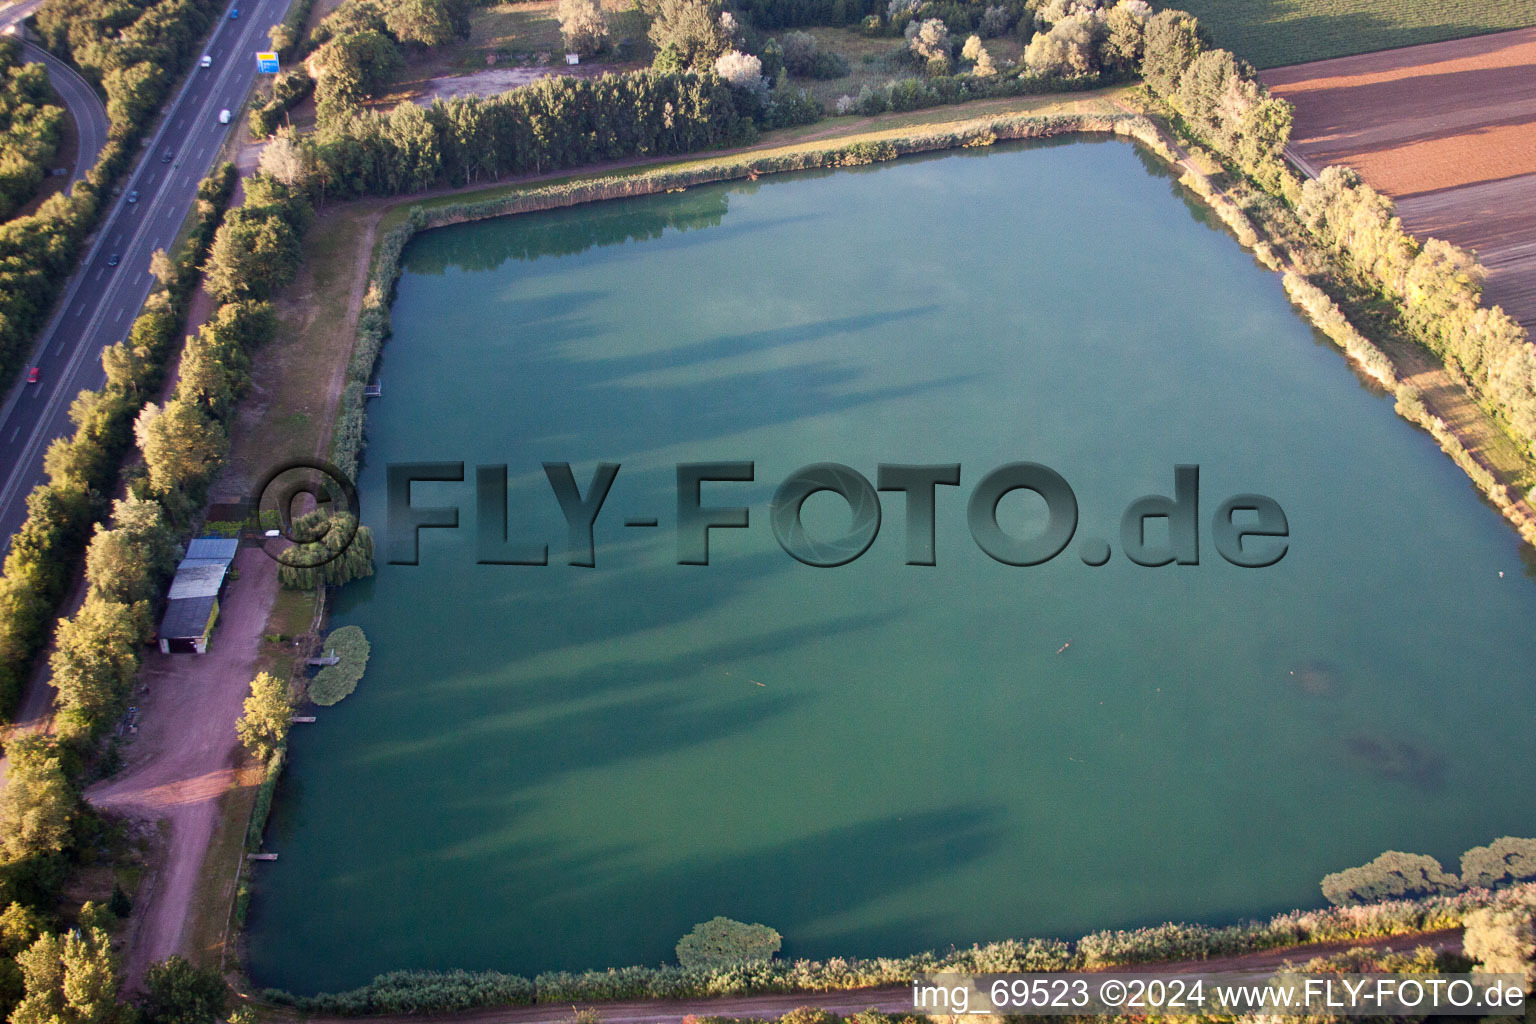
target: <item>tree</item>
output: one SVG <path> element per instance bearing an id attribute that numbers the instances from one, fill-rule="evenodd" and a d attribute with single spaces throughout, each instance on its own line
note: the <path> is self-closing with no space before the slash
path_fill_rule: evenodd
<path id="1" fill-rule="evenodd" d="M 1105 14 L 1105 37 L 1100 47 L 1101 62 L 1107 67 L 1119 71 L 1132 72 L 1139 66 L 1143 58 L 1146 23 L 1151 16 L 1151 7 L 1143 0 L 1122 0 Z"/>
<path id="2" fill-rule="evenodd" d="M 381 31 L 369 29 L 336 36 L 325 43 L 309 58 L 308 65 L 316 80 L 319 104 L 354 106 L 393 78 L 404 65 L 396 43 Z"/>
<path id="3" fill-rule="evenodd" d="M 1536 908 L 1529 897 L 1510 906 L 1482 908 L 1466 915 L 1463 945 L 1464 952 L 1476 961 L 1481 971 L 1492 973 L 1513 973 L 1523 976 L 1527 993 L 1536 983 L 1536 924 L 1533 918 Z"/>
<path id="4" fill-rule="evenodd" d="M 444 46 L 458 36 L 467 37 L 469 27 L 467 18 L 457 5 L 449 0 L 393 0 L 385 6 L 384 21 L 387 31 L 401 43 L 429 47 Z"/>
<path id="5" fill-rule="evenodd" d="M 210 293 L 221 302 L 228 303 L 244 298 L 264 299 L 293 280 L 302 257 L 298 235 L 282 217 L 253 215 L 237 216 L 230 215 L 217 233 L 207 261 L 206 285 Z"/>
<path id="6" fill-rule="evenodd" d="M 667 52 L 667 61 L 676 63 L 679 71 L 690 69 L 700 71 L 711 69 L 716 59 L 732 46 L 730 26 L 722 20 L 727 16 L 720 8 L 718 0 L 660 0 L 656 15 L 647 33 L 658 52 L 657 67 L 663 69 L 662 54 Z"/>
<path id="7" fill-rule="evenodd" d="M 950 55 L 950 43 L 948 30 L 942 19 L 931 18 L 910 22 L 904 32 L 911 52 L 925 62 L 938 58 L 948 59 Z"/>
<path id="8" fill-rule="evenodd" d="M 244 715 L 236 722 L 236 732 L 242 744 L 254 755 L 263 761 L 267 761 L 286 739 L 290 726 L 293 709 L 290 701 L 286 682 L 263 671 L 251 682 L 251 696 L 244 701 Z"/>
<path id="9" fill-rule="evenodd" d="M 742 89 L 760 96 L 767 91 L 767 84 L 762 73 L 762 63 L 758 57 L 730 49 L 715 60 L 714 71 L 721 79 L 736 88 Z"/>
<path id="10" fill-rule="evenodd" d="M 1142 74 L 1145 81 L 1156 93 L 1167 96 L 1174 92 L 1182 75 L 1202 49 L 1199 27 L 1195 18 L 1184 11 L 1169 9 L 1160 11 L 1149 19 L 1146 25 Z"/>
<path id="11" fill-rule="evenodd" d="M 1387 899 L 1414 898 L 1455 892 L 1459 887 L 1459 879 L 1445 872 L 1437 860 L 1429 856 L 1392 851 L 1386 851 L 1368 864 L 1325 876 L 1321 884 L 1323 896 L 1338 907 L 1378 902 Z"/>
<path id="12" fill-rule="evenodd" d="M 1465 887 L 1493 888 L 1497 886 L 1536 879 L 1536 839 L 1501 837 L 1486 846 L 1475 847 L 1465 852 L 1461 859 L 1461 884 Z"/>
<path id="13" fill-rule="evenodd" d="M 115 501 L 111 529 L 99 524 L 87 552 L 86 577 L 93 591 L 109 599 L 126 604 L 150 600 L 158 593 L 159 585 L 174 567 L 181 554 L 175 532 L 165 521 L 162 507 L 158 502 L 130 497 Z"/>
<path id="14" fill-rule="evenodd" d="M 372 535 L 368 527 L 358 525 L 352 514 L 343 512 L 328 518 L 325 510 L 316 510 L 294 520 L 293 535 L 302 538 L 316 538 L 282 553 L 278 571 L 280 584 L 287 589 L 312 590 L 323 584 L 337 586 L 372 575 L 374 546 Z M 322 562 L 322 558 L 339 550 L 341 554 Z"/>
<path id="15" fill-rule="evenodd" d="M 560 23 L 563 41 L 567 51 L 577 53 L 584 57 L 602 52 L 607 46 L 609 31 L 599 0 L 560 0 L 556 10 L 556 15 Z"/>
<path id="16" fill-rule="evenodd" d="M 216 968 L 198 969 L 178 954 L 151 965 L 145 975 L 146 996 L 142 1007 L 151 1024 L 211 1024 L 223 1016 L 227 998 L 227 986 Z"/>
<path id="17" fill-rule="evenodd" d="M 0 849 L 8 862 L 41 854 L 60 853 L 67 847 L 78 800 L 64 772 L 52 741 L 43 736 L 27 736 L 7 743 L 9 763 L 6 788 L 0 794 Z"/>
<path id="18" fill-rule="evenodd" d="M 59 620 L 55 651 L 51 658 L 52 682 L 57 691 L 55 699 L 65 735 L 96 735 L 123 711 L 139 666 L 138 647 L 147 632 L 147 604 L 127 605 L 115 602 L 90 592 L 75 617 Z"/>
<path id="19" fill-rule="evenodd" d="M 291 128 L 285 127 L 278 130 L 274 137 L 263 147 L 259 157 L 258 168 L 260 173 L 291 187 L 304 189 L 313 173 L 313 160 L 309 147 L 298 138 Z"/>
<path id="20" fill-rule="evenodd" d="M 1037 33 L 1025 49 L 1024 58 L 1028 70 L 1034 74 L 1067 76 L 1088 74 L 1095 70 L 1093 39 L 1087 23 L 1081 17 L 1069 16 L 1055 23 L 1048 32 Z"/>
<path id="21" fill-rule="evenodd" d="M 151 253 L 150 272 L 161 284 L 168 287 L 177 277 L 176 267 L 163 248 L 158 248 Z"/>
<path id="22" fill-rule="evenodd" d="M 677 943 L 676 952 L 680 964 L 686 968 L 710 969 L 770 961 L 782 946 L 782 937 L 776 930 L 761 924 L 745 924 L 720 915 L 711 920 L 697 925 Z"/>
<path id="23" fill-rule="evenodd" d="M 211 421 L 192 404 L 173 398 L 162 407 L 154 403 L 146 404 L 135 423 L 135 434 L 148 468 L 150 485 L 156 493 L 164 494 L 197 486 L 204 482 L 222 460 L 228 444 L 223 429 Z"/>

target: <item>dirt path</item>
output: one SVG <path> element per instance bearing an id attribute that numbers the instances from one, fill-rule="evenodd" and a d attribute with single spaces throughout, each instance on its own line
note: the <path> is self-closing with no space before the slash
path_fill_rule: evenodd
<path id="1" fill-rule="evenodd" d="M 128 766 L 117 776 L 88 789 L 85 796 L 95 807 L 138 819 L 163 822 L 169 831 L 164 847 L 138 897 L 126 948 L 125 987 L 132 990 L 150 963 L 185 950 L 182 933 L 218 816 L 218 801 L 235 779 L 239 753 L 232 730 L 257 669 L 258 645 L 276 593 L 276 563 L 257 548 L 243 548 L 233 563 L 241 577 L 227 585 L 219 621 L 206 655 L 148 655 L 140 672 L 140 691 L 136 696 L 141 727 L 127 751 Z"/>
<path id="2" fill-rule="evenodd" d="M 590 1004 L 606 1024 L 674 1024 L 689 1016 L 775 1018 L 796 1007 L 812 1006 L 845 1016 L 871 1008 L 902 1014 L 914 1010 L 910 987 L 889 986 L 836 992 L 781 994 L 687 1000 L 646 1000 Z M 1372 940 L 1327 942 L 1227 957 L 1112 968 L 1115 972 L 1174 974 L 1265 970 L 1355 948 L 1407 951 L 1424 945 L 1443 952 L 1461 952 L 1461 929 L 1452 929 Z M 505 1007 L 435 1015 L 390 1015 L 367 1018 L 307 1017 L 308 1024 L 354 1024 L 358 1022 L 437 1022 L 441 1024 L 551 1024 L 572 1019 L 573 1007 L 562 1003 L 519 1007 Z"/>

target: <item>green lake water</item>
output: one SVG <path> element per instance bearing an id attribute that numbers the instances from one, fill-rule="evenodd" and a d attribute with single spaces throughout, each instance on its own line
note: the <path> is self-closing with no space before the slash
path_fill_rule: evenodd
<path id="1" fill-rule="evenodd" d="M 1428 438 L 1399 419 L 1291 309 L 1280 286 L 1130 144 L 1082 140 L 913 159 L 854 171 L 779 177 L 431 231 L 411 244 L 380 369 L 386 396 L 369 404 L 370 451 L 359 484 L 365 518 L 382 536 L 387 462 L 464 460 L 466 483 L 416 485 L 416 505 L 458 504 L 461 529 L 422 531 L 420 566 L 388 566 L 340 593 L 333 622 L 364 627 L 373 656 L 358 692 L 296 732 L 267 843 L 282 859 L 258 866 L 248 965 L 258 983 L 303 992 L 344 989 L 392 968 L 539 970 L 661 963 L 691 925 L 719 914 L 775 926 L 790 957 L 899 954 L 950 944 L 1183 920 L 1218 922 L 1319 903 L 1319 877 L 1395 847 L 1455 860 L 1466 847 L 1536 829 L 1530 716 L 1536 599 L 1513 534 Z M 882 533 L 865 556 L 839 569 L 808 568 L 778 548 L 766 515 L 774 487 L 800 465 L 843 462 L 873 480 L 879 463 L 961 463 L 961 487 L 938 489 L 936 567 L 904 566 L 905 502 L 886 493 Z M 983 555 L 965 527 L 970 489 L 992 468 L 1020 459 L 1047 464 L 1071 482 L 1082 512 L 1073 546 L 1045 566 L 1010 568 Z M 1171 494 L 1176 463 L 1201 465 L 1201 565 L 1140 568 L 1119 552 L 1119 513 L 1138 495 Z M 704 504 L 751 506 L 751 528 L 713 532 L 709 567 L 676 565 L 676 463 L 755 460 L 756 482 L 705 485 Z M 1274 568 L 1239 570 L 1215 554 L 1209 516 L 1226 496 L 1252 490 L 1277 499 L 1290 519 L 1290 553 Z M 549 568 L 475 565 L 474 465 L 508 463 L 514 536 L 551 544 Z M 596 526 L 596 569 L 565 566 L 565 528 L 540 463 L 570 461 L 584 490 L 599 460 L 623 464 Z M 810 529 L 835 536 L 850 514 L 827 493 L 805 505 Z M 1024 535 L 1040 516 L 1023 491 L 1002 501 L 1001 524 Z M 1090 569 L 1077 552 L 1093 536 L 1114 543 L 1109 564 Z"/>

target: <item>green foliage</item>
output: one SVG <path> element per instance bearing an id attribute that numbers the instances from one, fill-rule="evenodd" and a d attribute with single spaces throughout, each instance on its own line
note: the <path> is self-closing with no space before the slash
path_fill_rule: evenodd
<path id="1" fill-rule="evenodd" d="M 115 1024 L 123 1015 L 116 1001 L 118 966 L 107 933 L 98 927 L 72 931 L 63 937 L 45 933 L 15 957 L 24 979 L 25 996 L 10 1017 L 11 1024 Z"/>
<path id="2" fill-rule="evenodd" d="M 223 1018 L 228 990 L 223 978 L 216 968 L 197 968 L 181 956 L 175 955 L 151 965 L 144 976 L 146 992 L 142 1007 L 149 1024 L 210 1024 Z"/>
<path id="3" fill-rule="evenodd" d="M 567 50 L 585 57 L 598 54 L 608 46 L 609 29 L 599 0 L 560 0 L 555 13 L 561 25 L 562 40 Z"/>
<path id="4" fill-rule="evenodd" d="M 0 43 L 0 221 L 7 219 L 19 207 L 31 199 L 44 179 L 47 163 L 53 156 L 67 115 L 61 106 L 53 102 L 53 94 L 43 64 L 23 64 L 20 43 L 13 39 L 2 39 Z"/>
<path id="5" fill-rule="evenodd" d="M 266 672 L 260 672 L 251 683 L 251 695 L 244 701 L 242 717 L 236 722 L 236 732 L 241 742 L 251 753 L 264 761 L 270 760 L 273 754 L 285 744 L 290 726 L 293 709 L 286 682 Z"/>
<path id="6" fill-rule="evenodd" d="M 534 1001 L 533 985 L 526 978 L 494 972 L 465 972 L 396 971 L 376 977 L 370 984 L 347 992 L 299 998 L 278 990 L 267 990 L 261 995 L 271 1001 L 300 1008 L 304 1012 L 352 1016 L 454 1011 L 484 1006 L 531 1005 Z"/>
<path id="7" fill-rule="evenodd" d="M 129 605 L 109 600 L 92 590 L 74 617 L 61 620 L 57 631 L 56 648 L 50 662 L 61 736 L 97 737 L 124 712 L 139 665 L 139 648 L 149 635 L 148 603 Z"/>
<path id="8" fill-rule="evenodd" d="M 17 862 L 40 855 L 59 853 L 67 849 L 79 802 L 78 797 L 66 774 L 57 749 L 51 738 L 34 735 L 14 740 L 7 744 L 6 752 L 9 762 L 6 787 L 0 793 L 0 854 L 6 862 Z"/>
<path id="9" fill-rule="evenodd" d="M 334 705 L 354 691 L 365 671 L 371 648 L 362 628 L 350 624 L 332 631 L 321 646 L 326 657 L 334 653 L 339 659 L 339 663 L 321 668 L 309 685 L 309 697 L 314 703 L 324 706 Z"/>
<path id="10" fill-rule="evenodd" d="M 771 960 L 781 947 L 783 939 L 777 931 L 762 924 L 746 924 L 718 915 L 709 921 L 698 924 L 676 944 L 676 955 L 684 968 L 719 968 Z"/>
<path id="11" fill-rule="evenodd" d="M 351 513 L 341 513 L 331 517 L 319 509 L 295 520 L 293 528 L 297 537 L 316 537 L 320 539 L 297 545 L 282 556 L 278 571 L 280 585 L 290 589 L 308 591 L 322 585 L 340 586 L 352 580 L 371 576 L 374 571 L 373 557 L 374 547 L 371 529 L 358 525 Z M 341 554 L 317 566 L 307 565 L 336 550 L 343 544 L 347 544 Z"/>
<path id="12" fill-rule="evenodd" d="M 1452 11 L 1441 0 L 1179 0 L 1176 5 L 1196 14 L 1218 44 L 1228 48 L 1262 68 L 1267 68 L 1536 25 L 1536 13 L 1527 0 L 1460 0 Z"/>
<path id="13" fill-rule="evenodd" d="M 678 153 L 748 141 L 753 136 L 753 125 L 739 113 L 732 90 L 712 73 L 703 75 L 640 72 L 589 79 L 550 78 L 489 98 L 459 97 L 426 110 L 405 103 L 386 114 L 368 110 L 332 122 L 314 138 L 315 176 L 321 188 L 331 196 L 406 194 L 441 185 L 461 185 L 506 174 L 538 173 L 605 160 Z"/>
<path id="14" fill-rule="evenodd" d="M 174 303 L 184 302 L 196 280 L 197 266 L 232 191 L 235 177 L 233 165 L 225 163 L 199 185 L 196 216 L 186 246 L 171 260 L 177 271 L 169 291 L 153 293 L 124 341 L 108 346 L 101 357 L 107 380 L 101 391 L 81 391 L 70 411 L 77 428 L 74 437 L 56 441 L 44 463 L 51 477 L 28 498 L 28 518 L 13 539 L 0 583 L 0 721 L 9 718 L 32 660 L 49 638 L 48 626 L 68 585 L 70 569 L 87 543 L 91 519 L 105 503 L 98 498 L 115 487 L 118 462 L 131 447 L 133 418 L 146 399 L 157 392 L 180 332 L 180 313 Z M 98 582 L 106 598 L 124 601 L 156 571 L 164 550 L 155 542 L 142 549 L 152 562 L 139 571 L 101 551 Z M 4 261 L 0 261 L 0 361 L 3 365 L 5 281 Z M 0 225 L 0 240 L 8 227 Z"/>
<path id="15" fill-rule="evenodd" d="M 1407 334 L 1460 372 L 1475 395 L 1504 418 L 1513 434 L 1529 448 L 1536 449 L 1536 360 L 1523 327 L 1500 308 L 1481 305 L 1482 269 L 1471 254 L 1436 238 L 1420 243 L 1404 231 L 1391 202 L 1346 168 L 1330 167 L 1301 185 L 1295 214 L 1334 255 L 1369 279 L 1400 311 L 1400 321 Z"/>
<path id="16" fill-rule="evenodd" d="M 649 37 L 657 52 L 655 68 L 660 71 L 669 73 L 689 70 L 702 73 L 710 70 L 718 57 L 732 47 L 732 33 L 720 0 L 659 0 L 648 33 Z"/>
<path id="17" fill-rule="evenodd" d="M 1461 860 L 1461 883 L 1463 887 L 1478 887 L 1489 888 L 1536 879 L 1536 839 L 1500 837 L 1487 846 L 1474 847 L 1463 854 Z"/>
<path id="18" fill-rule="evenodd" d="M 280 777 L 285 758 L 285 747 L 279 747 L 268 760 L 263 780 L 258 787 L 246 836 L 246 849 L 251 852 L 259 850 L 269 816 L 276 786 Z"/>
<path id="19" fill-rule="evenodd" d="M 1445 872 L 1438 861 L 1426 855 L 1387 851 L 1365 865 L 1325 876 L 1321 884 L 1323 895 L 1336 906 L 1350 906 L 1381 901 L 1385 899 L 1414 898 L 1455 892 L 1460 886 L 1456 877 Z"/>

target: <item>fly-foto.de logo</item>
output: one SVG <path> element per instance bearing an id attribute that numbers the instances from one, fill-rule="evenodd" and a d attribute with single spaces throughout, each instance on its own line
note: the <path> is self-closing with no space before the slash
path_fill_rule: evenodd
<path id="1" fill-rule="evenodd" d="M 812 567 L 829 568 L 851 564 L 875 544 L 882 524 L 882 491 L 905 506 L 905 564 L 924 567 L 936 565 L 935 527 L 943 489 L 961 486 L 960 464 L 878 464 L 874 483 L 850 466 L 825 461 L 800 468 L 780 483 L 765 511 L 780 548 L 797 560 Z M 965 511 L 969 531 L 977 546 L 992 559 L 1011 566 L 1036 566 L 1050 561 L 1071 546 L 1079 521 L 1077 496 L 1062 475 L 1036 462 L 1013 462 L 987 472 L 970 492 Z M 1177 465 L 1172 496 L 1146 495 L 1132 501 L 1121 516 L 1119 550 L 1139 566 L 1199 565 L 1202 523 L 1198 465 Z M 683 463 L 676 466 L 676 560 L 678 565 L 709 565 L 711 532 L 751 528 L 752 508 L 720 501 L 730 485 L 756 481 L 753 461 Z M 418 565 L 420 530 L 460 528 L 458 505 L 413 505 L 412 484 L 465 482 L 464 462 L 411 462 L 387 465 L 386 557 L 391 565 Z M 1243 493 L 1221 500 L 1209 518 L 1209 540 L 1222 559 L 1238 567 L 1261 568 L 1277 564 L 1289 550 L 1289 523 L 1279 503 L 1261 494 Z M 508 508 L 507 465 L 501 464 L 475 468 L 476 562 L 483 565 L 548 566 L 551 560 L 548 541 L 515 539 Z M 542 466 L 567 527 L 564 561 L 571 566 L 596 567 L 594 528 L 621 467 L 619 463 L 600 463 L 583 491 L 569 463 L 545 462 Z M 1022 489 L 1044 499 L 1046 525 L 1029 536 L 1010 533 L 999 524 L 998 507 L 1005 496 Z M 814 536 L 801 519 L 807 498 L 825 492 L 841 497 L 851 514 L 851 525 L 838 537 Z M 1109 540 L 1085 537 L 1075 549 L 1085 565 L 1102 567 L 1113 557 Z M 658 528 L 661 521 L 653 515 L 625 518 L 626 528 Z M 704 502 L 703 485 L 710 484 L 710 504 Z M 1167 530 L 1147 527 L 1160 519 Z"/>

